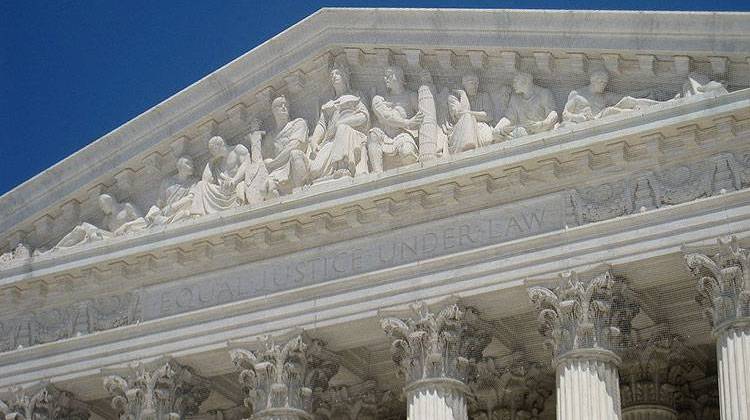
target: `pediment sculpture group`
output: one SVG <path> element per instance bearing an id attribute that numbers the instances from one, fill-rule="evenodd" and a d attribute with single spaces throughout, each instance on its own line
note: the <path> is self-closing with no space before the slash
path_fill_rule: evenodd
<path id="1" fill-rule="evenodd" d="M 407 90 L 403 69 L 394 65 L 384 70 L 385 94 L 373 96 L 369 108 L 361 95 L 351 89 L 349 70 L 344 63 L 335 63 L 330 70 L 330 81 L 336 97 L 322 104 L 318 121 L 311 128 L 303 118 L 290 118 L 289 103 L 283 95 L 270 102 L 275 127 L 266 133 L 257 120 L 251 122 L 244 144 L 228 145 L 222 137 L 214 136 L 208 142 L 209 160 L 197 180 L 193 160 L 188 156 L 179 157 L 176 163 L 177 173 L 162 182 L 156 203 L 144 214 L 134 204 L 118 202 L 111 194 L 101 194 L 99 204 L 105 216 L 99 226 L 83 223 L 77 226 L 49 250 L 53 251 L 218 212 L 240 206 L 256 205 L 267 199 L 287 194 L 311 184 L 369 173 L 377 173 L 420 161 L 471 150 L 502 141 L 649 107 L 660 102 L 649 98 L 642 92 L 629 96 L 616 94 L 606 90 L 610 75 L 604 70 L 591 71 L 589 85 L 570 92 L 561 116 L 557 113 L 552 91 L 536 84 L 531 73 L 517 72 L 511 86 L 503 89 L 499 99 L 480 89 L 479 77 L 472 72 L 462 76 L 461 89 L 437 91 L 429 72 L 422 72 L 418 92 Z M 674 99 L 728 93 L 722 85 L 702 75 L 691 73 Z M 0 257 L 10 259 L 18 249 Z M 19 250 L 20 254 L 27 255 L 29 250 Z"/>

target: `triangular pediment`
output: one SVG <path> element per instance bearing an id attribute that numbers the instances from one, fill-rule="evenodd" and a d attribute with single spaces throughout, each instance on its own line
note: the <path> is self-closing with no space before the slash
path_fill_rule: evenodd
<path id="1" fill-rule="evenodd" d="M 668 13 L 459 10 L 323 9 L 149 110 L 1 197 L 0 252 L 11 252 L 21 242 L 30 251 L 47 252 L 75 227 L 85 223 L 105 230 L 99 196 L 105 193 L 144 216 L 159 199 L 165 181 L 175 176 L 177 160 L 184 155 L 193 159 L 195 180 L 201 179 L 208 160 L 208 139 L 220 135 L 231 148 L 241 144 L 251 151 L 251 120 L 259 119 L 263 131 L 276 132 L 270 103 L 281 94 L 286 97 L 292 118 L 304 118 L 309 137 L 314 133 L 323 106 L 335 96 L 328 77 L 332 66 L 345 66 L 350 73 L 350 85 L 371 115 L 366 129 L 359 130 L 367 137 L 369 129 L 383 126 L 372 109 L 373 97 L 387 95 L 383 75 L 388 66 L 403 69 L 406 88 L 416 100 L 426 74 L 430 76 L 438 114 L 447 107 L 445 93 L 454 94 L 468 73 L 479 78 L 479 90 L 486 93 L 487 125 L 495 126 L 507 110 L 515 74 L 522 72 L 532 75 L 534 84 L 549 93 L 560 122 L 570 92 L 586 86 L 593 71 L 609 73 L 608 91 L 618 95 L 644 96 L 663 102 L 681 93 L 690 74 L 700 74 L 723 85 L 731 93 L 749 87 L 748 38 L 750 23 L 745 15 L 729 13 Z M 657 119 L 671 115 L 667 108 L 692 105 L 679 101 L 632 113 L 536 134 L 494 139 L 485 152 L 500 155 L 533 139 L 570 135 L 583 129 L 595 135 L 613 122 L 648 114 Z M 308 200 L 320 183 L 308 176 L 305 187 L 281 193 L 281 197 L 239 206 L 247 210 L 288 203 L 296 197 Z M 437 158 L 435 165 L 481 156 L 483 147 L 470 151 L 456 150 Z M 417 170 L 429 160 L 418 156 L 377 179 Z M 715 101 L 715 94 L 702 99 L 707 107 L 724 105 L 732 100 Z M 273 138 L 263 138 L 261 148 L 265 154 L 273 153 Z M 136 234 L 149 235 L 148 228 Z M 735 102 L 747 99 L 735 95 Z"/>

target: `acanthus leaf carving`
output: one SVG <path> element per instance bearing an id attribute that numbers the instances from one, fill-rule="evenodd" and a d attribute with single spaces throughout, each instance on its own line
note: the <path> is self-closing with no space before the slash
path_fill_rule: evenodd
<path id="1" fill-rule="evenodd" d="M 129 366 L 127 373 L 123 375 L 113 374 L 104 377 L 104 388 L 113 396 L 111 405 L 117 411 L 120 420 L 178 420 L 188 415 L 197 413 L 201 403 L 207 399 L 210 393 L 206 380 L 195 374 L 193 370 L 170 360 L 166 362 L 156 362 L 147 364 L 139 363 Z"/>
<path id="2" fill-rule="evenodd" d="M 652 405 L 664 407 L 668 409 L 676 410 L 680 389 L 694 380 L 703 378 L 705 374 L 705 368 L 702 360 L 695 351 L 688 347 L 682 337 L 669 332 L 665 326 L 648 338 L 637 342 L 624 353 L 623 358 L 624 362 L 621 371 L 621 396 L 623 408 Z"/>
<path id="3" fill-rule="evenodd" d="M 476 309 L 456 304 L 449 305 L 436 313 L 432 312 L 423 301 L 410 306 L 417 317 L 404 320 L 393 317 L 386 317 L 381 320 L 381 327 L 392 340 L 391 355 L 398 368 L 399 374 L 405 378 L 407 384 L 424 379 L 437 378 L 449 378 L 466 384 L 474 373 L 474 365 L 482 357 L 482 352 L 491 340 L 487 332 L 481 331 L 478 325 L 479 315 Z"/>
<path id="4" fill-rule="evenodd" d="M 522 418 L 532 420 L 539 419 L 544 410 L 547 399 L 554 393 L 555 381 L 553 374 L 546 367 L 539 363 L 531 362 L 520 353 L 514 353 L 504 358 L 486 357 L 477 364 L 477 374 L 470 384 L 474 397 L 472 414 L 473 418 L 500 419 L 509 419 Z"/>
<path id="5" fill-rule="evenodd" d="M 561 273 L 557 287 L 532 286 L 528 288 L 528 295 L 538 312 L 539 332 L 545 339 L 545 343 L 556 358 L 578 350 L 597 349 L 614 352 L 620 349 L 623 329 L 627 329 L 637 310 L 632 304 L 615 304 L 615 300 L 624 292 L 623 287 L 615 287 L 621 280 L 616 280 L 609 270 L 584 275 L 574 272 Z"/>
<path id="6" fill-rule="evenodd" d="M 696 300 L 715 329 L 727 323 L 750 319 L 750 251 L 740 246 L 737 237 L 732 236 L 727 239 L 718 238 L 718 252 L 711 254 L 700 252 L 692 252 L 688 249 L 684 250 L 686 264 L 697 281 L 698 294 Z"/>
<path id="7" fill-rule="evenodd" d="M 254 418 L 271 418 L 275 415 L 282 415 L 292 419 L 311 419 L 314 408 L 314 400 L 322 393 L 328 390 L 329 381 L 338 371 L 338 363 L 330 357 L 324 349 L 324 343 L 318 340 L 307 340 L 301 335 L 296 335 L 282 344 L 277 344 L 269 335 L 259 339 L 261 348 L 256 352 L 240 348 L 230 349 L 230 356 L 234 365 L 239 372 L 239 380 L 246 397 L 243 404 L 254 413 Z"/>

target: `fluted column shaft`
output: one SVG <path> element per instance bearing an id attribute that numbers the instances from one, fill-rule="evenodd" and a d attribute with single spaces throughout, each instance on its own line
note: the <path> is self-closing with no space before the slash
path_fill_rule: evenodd
<path id="1" fill-rule="evenodd" d="M 612 352 L 605 350 L 591 350 L 573 351 L 558 359 L 556 371 L 557 377 L 557 420 L 621 420 L 619 381 L 617 366 L 620 360 Z"/>
<path id="2" fill-rule="evenodd" d="M 466 385 L 458 381 L 446 378 L 442 379 L 417 381 L 406 388 L 408 420 L 467 420 L 468 416 L 465 396 L 467 392 Z"/>
<path id="3" fill-rule="evenodd" d="M 750 420 L 750 323 L 744 321 L 735 324 L 716 332 L 717 338 L 717 354 L 719 378 L 720 406 L 722 420 Z"/>

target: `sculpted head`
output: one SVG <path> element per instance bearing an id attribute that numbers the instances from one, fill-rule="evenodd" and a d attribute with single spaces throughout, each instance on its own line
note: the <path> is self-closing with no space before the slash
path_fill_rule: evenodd
<path id="1" fill-rule="evenodd" d="M 277 123 L 286 123 L 289 119 L 289 115 L 288 102 L 285 96 L 279 96 L 272 101 L 271 107 L 271 111 L 274 118 Z"/>
<path id="2" fill-rule="evenodd" d="M 533 77 L 530 73 L 520 72 L 514 76 L 513 83 L 513 90 L 517 93 L 524 96 L 531 94 L 533 87 Z"/>
<path id="3" fill-rule="evenodd" d="M 330 72 L 330 77 L 331 83 L 338 94 L 342 94 L 348 90 L 350 85 L 350 75 L 348 67 L 342 63 L 338 63 L 333 66 Z"/>
<path id="4" fill-rule="evenodd" d="M 479 84 L 479 78 L 477 74 L 473 73 L 466 73 L 462 78 L 462 85 L 465 91 L 468 96 L 476 96 L 478 92 Z"/>
<path id="5" fill-rule="evenodd" d="M 191 158 L 187 156 L 181 156 L 177 161 L 176 165 L 179 178 L 184 180 L 189 178 L 193 175 L 194 171 L 194 164 Z"/>
<path id="6" fill-rule="evenodd" d="M 223 156 L 227 153 L 226 148 L 226 144 L 223 138 L 219 136 L 215 136 L 210 139 L 208 143 L 208 147 L 210 154 L 214 157 L 218 157 Z"/>
<path id="7" fill-rule="evenodd" d="M 101 194 L 99 197 L 99 205 L 102 211 L 106 214 L 112 214 L 115 210 L 116 205 L 116 201 L 111 195 L 107 194 Z"/>
<path id="8" fill-rule="evenodd" d="M 397 66 L 390 66 L 385 69 L 384 78 L 385 83 L 386 87 L 390 92 L 399 93 L 403 90 L 405 83 L 405 76 L 403 71 L 404 70 Z"/>
<path id="9" fill-rule="evenodd" d="M 608 73 L 604 70 L 594 70 L 590 75 L 590 88 L 592 92 L 597 93 L 603 93 L 608 83 L 609 79 Z"/>

